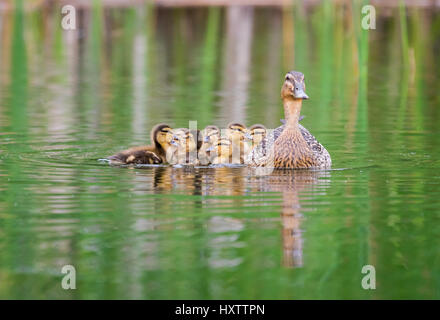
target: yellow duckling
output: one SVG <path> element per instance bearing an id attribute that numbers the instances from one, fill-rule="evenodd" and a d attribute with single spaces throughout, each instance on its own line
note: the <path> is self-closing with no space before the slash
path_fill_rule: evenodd
<path id="1" fill-rule="evenodd" d="M 152 143 L 152 145 L 147 146 L 133 147 L 106 158 L 114 164 L 159 164 L 166 163 L 166 154 L 171 145 L 172 135 L 172 129 L 169 125 L 161 123 L 153 127 L 150 136 Z"/>
<path id="2" fill-rule="evenodd" d="M 212 155 L 212 159 L 211 164 L 240 164 L 244 163 L 244 155 L 237 155 L 239 156 L 234 155 L 234 148 L 233 144 L 230 139 L 226 138 L 222 138 L 213 145 L 207 150 L 210 151 Z M 241 141 L 239 147 L 244 150 L 244 143 L 245 142 Z"/>
<path id="3" fill-rule="evenodd" d="M 234 163 L 238 163 L 237 155 L 239 155 L 239 159 L 244 158 L 250 151 L 249 145 L 247 143 L 243 143 L 246 141 L 246 135 L 248 131 L 243 123 L 233 122 L 228 124 L 226 131 L 226 137 L 231 141 L 233 150 Z"/>
<path id="4" fill-rule="evenodd" d="M 211 161 L 211 152 L 207 150 L 213 146 L 220 138 L 220 129 L 216 126 L 212 125 L 208 125 L 202 132 L 201 135 L 203 138 L 201 147 L 199 149 L 198 154 L 198 158 L 201 165 L 208 165 Z"/>
<path id="5" fill-rule="evenodd" d="M 226 131 L 226 137 L 230 139 L 233 143 L 245 140 L 245 136 L 247 132 L 246 126 L 244 124 L 236 122 L 232 122 L 228 124 Z"/>
<path id="6" fill-rule="evenodd" d="M 261 124 L 253 124 L 249 129 L 245 137 L 251 142 L 251 150 L 252 150 L 263 141 L 266 136 L 266 134 L 267 130 L 265 126 Z"/>
<path id="7" fill-rule="evenodd" d="M 168 163 L 173 164 L 190 164 L 194 165 L 198 164 L 197 153 L 198 145 L 198 141 L 199 131 L 193 133 L 189 129 L 185 128 L 179 128 L 173 130 L 173 137 L 170 143 L 172 147 L 168 148 L 166 156 Z"/>

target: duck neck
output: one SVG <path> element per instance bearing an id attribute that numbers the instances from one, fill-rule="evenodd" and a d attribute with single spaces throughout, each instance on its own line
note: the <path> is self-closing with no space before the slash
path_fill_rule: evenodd
<path id="1" fill-rule="evenodd" d="M 288 97 L 283 99 L 284 112 L 285 114 L 286 126 L 291 128 L 294 129 L 298 129 L 298 123 L 300 115 L 302 104 L 302 99 L 293 99 L 292 97 Z"/>
<path id="2" fill-rule="evenodd" d="M 155 142 L 155 146 L 159 154 L 164 155 L 166 154 L 169 148 L 169 147 L 166 143 L 162 145 L 158 142 Z"/>

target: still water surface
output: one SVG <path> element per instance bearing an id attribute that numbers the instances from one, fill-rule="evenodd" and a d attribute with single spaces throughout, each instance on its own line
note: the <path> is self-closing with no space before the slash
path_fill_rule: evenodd
<path id="1" fill-rule="evenodd" d="M 83 11 L 81 37 L 61 32 L 51 32 L 40 11 L 0 13 L 3 35 L 0 53 L 0 298 L 129 299 L 185 299 L 440 298 L 440 131 L 438 41 L 439 14 L 413 8 L 408 15 L 409 42 L 407 68 L 402 67 L 405 56 L 402 51 L 398 9 L 379 16 L 378 31 L 372 32 L 364 43 L 358 41 L 350 17 L 341 7 L 325 4 L 311 8 L 296 8 L 292 11 L 266 8 L 160 9 L 145 8 L 120 10 L 97 8 Z M 113 167 L 97 160 L 129 146 L 146 144 L 151 126 L 160 121 L 176 127 L 188 125 L 188 120 L 197 120 L 200 128 L 210 123 L 222 126 L 233 120 L 276 127 L 283 116 L 279 93 L 285 72 L 294 68 L 305 73 L 309 100 L 303 103 L 304 124 L 330 152 L 333 160 L 333 171 L 276 171 L 267 176 L 256 176 L 250 168 Z M 77 291 L 61 290 L 61 268 L 68 263 L 77 269 Z M 376 268 L 376 290 L 361 289 L 361 268 L 368 263 Z M 367 73 L 362 74 L 362 52 L 368 52 Z"/>

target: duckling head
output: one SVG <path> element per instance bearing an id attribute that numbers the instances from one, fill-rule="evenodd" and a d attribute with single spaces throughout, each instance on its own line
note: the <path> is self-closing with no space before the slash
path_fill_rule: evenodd
<path id="1" fill-rule="evenodd" d="M 166 150 L 170 145 L 173 136 L 172 132 L 172 128 L 168 125 L 163 123 L 159 124 L 158 124 L 152 128 L 151 134 L 150 136 L 155 147 L 160 150 Z"/>
<path id="2" fill-rule="evenodd" d="M 233 122 L 229 124 L 228 124 L 227 128 L 226 135 L 229 139 L 235 143 L 238 143 L 239 141 L 243 141 L 245 140 L 245 136 L 247 132 L 246 126 L 241 123 Z"/>
<path id="3" fill-rule="evenodd" d="M 205 128 L 202 132 L 203 139 L 203 143 L 209 144 L 213 143 L 219 139 L 220 137 L 220 130 L 217 126 L 211 125 L 210 125 L 206 127 Z"/>
<path id="4" fill-rule="evenodd" d="M 266 128 L 264 125 L 260 124 L 254 124 L 249 128 L 249 132 L 246 134 L 246 138 L 251 141 L 252 141 L 252 145 L 255 146 L 257 145 L 265 138 L 266 134 Z"/>
<path id="5" fill-rule="evenodd" d="M 288 98 L 299 99 L 307 99 L 309 98 L 305 91 L 305 87 L 304 76 L 301 72 L 295 71 L 291 71 L 286 74 L 284 83 L 281 90 L 281 98 L 284 99 Z"/>
<path id="6" fill-rule="evenodd" d="M 198 143 L 196 143 L 196 140 L 193 133 L 188 129 L 186 128 L 179 128 L 174 130 L 173 131 L 173 136 L 171 142 L 172 145 L 176 147 L 179 151 L 187 153 L 191 152 L 196 151 L 198 147 Z"/>
<path id="7" fill-rule="evenodd" d="M 209 148 L 206 150 L 210 152 L 214 159 L 215 158 L 223 158 L 225 159 L 228 158 L 228 160 L 231 155 L 232 157 L 232 144 L 230 140 L 225 138 L 222 138 Z"/>

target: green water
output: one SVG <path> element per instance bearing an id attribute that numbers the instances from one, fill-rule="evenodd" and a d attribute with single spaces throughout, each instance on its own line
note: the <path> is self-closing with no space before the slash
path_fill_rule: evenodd
<path id="1" fill-rule="evenodd" d="M 0 289 L 0 299 L 59 299 L 262 299 L 349 298 L 353 299 L 440 298 L 440 113 L 439 14 L 433 10 L 399 8 L 378 10 L 377 29 L 366 32 L 357 28 L 357 9 L 328 3 L 306 8 L 297 5 L 293 10 L 233 8 L 159 9 L 148 7 L 117 9 L 102 8 L 98 2 L 92 9 L 80 12 L 81 31 L 61 31 L 57 11 L 30 10 L 0 11 Z M 187 126 L 189 120 L 197 120 L 199 128 L 211 123 L 222 126 L 233 120 L 276 127 L 283 116 L 279 94 L 284 74 L 292 68 L 304 72 L 309 100 L 303 103 L 304 124 L 330 152 L 333 160 L 333 171 L 279 171 L 267 176 L 256 176 L 249 168 L 116 168 L 97 160 L 130 146 L 146 144 L 152 125 L 162 121 L 176 127 Z M 76 268 L 76 290 L 63 290 L 61 267 L 69 264 Z M 363 265 L 373 265 L 376 270 L 376 290 L 364 290 L 361 285 Z"/>

